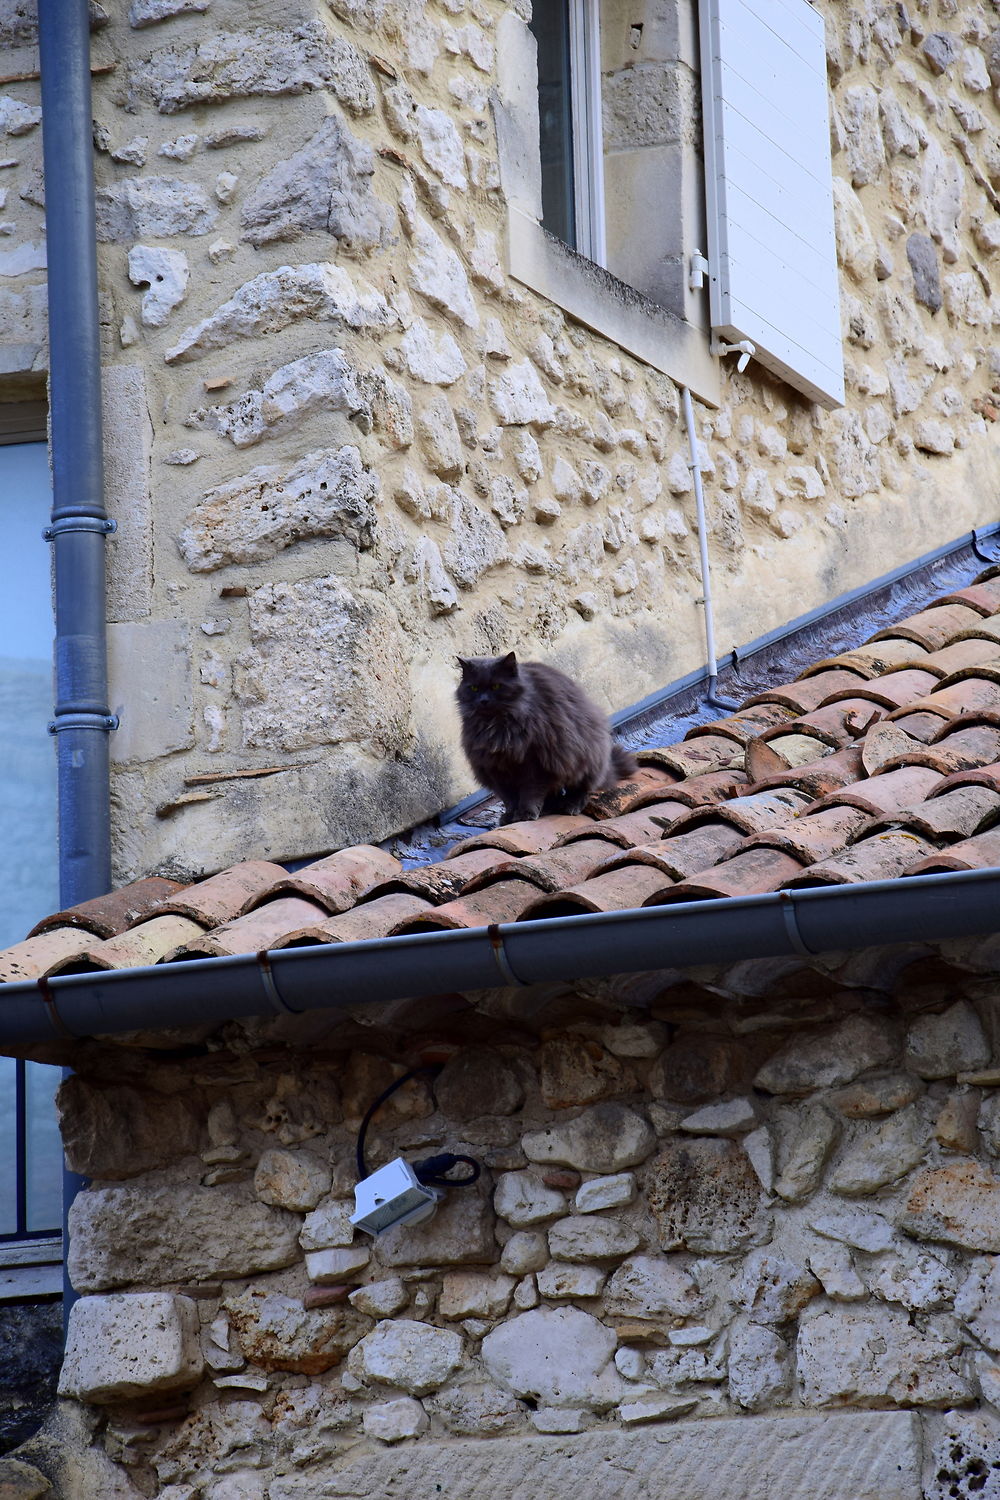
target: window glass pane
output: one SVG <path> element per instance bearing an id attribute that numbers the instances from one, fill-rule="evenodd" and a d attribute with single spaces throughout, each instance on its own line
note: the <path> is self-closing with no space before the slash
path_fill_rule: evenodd
<path id="1" fill-rule="evenodd" d="M 0 743 L 4 747 L 0 767 L 0 947 L 22 940 L 36 921 L 58 908 L 55 749 L 46 727 L 52 716 L 52 652 L 53 630 L 49 546 L 41 536 L 52 504 L 46 444 L 40 443 L 0 445 L 0 513 L 6 542 L 0 553 Z"/>
<path id="2" fill-rule="evenodd" d="M 0 1139 L 4 1144 L 0 1152 L 0 1235 L 14 1234 L 17 1230 L 15 1156 L 16 1140 L 16 1064 L 13 1058 L 0 1057 Z"/>
<path id="3" fill-rule="evenodd" d="M 61 1068 L 28 1062 L 26 1068 L 27 1230 L 31 1232 L 58 1231 L 62 1220 L 62 1171 L 63 1159 L 54 1099 L 61 1077 Z"/>
<path id="4" fill-rule="evenodd" d="M 570 59 L 569 0 L 535 0 L 531 25 L 537 43 L 543 227 L 572 247 L 576 246 Z"/>

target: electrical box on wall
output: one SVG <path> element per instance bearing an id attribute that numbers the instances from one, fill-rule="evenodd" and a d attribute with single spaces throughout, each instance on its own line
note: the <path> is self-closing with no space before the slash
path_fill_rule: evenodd
<path id="1" fill-rule="evenodd" d="M 422 1184 L 410 1164 L 398 1157 L 358 1183 L 355 1188 L 356 1210 L 349 1222 L 375 1236 L 393 1225 L 417 1225 L 432 1216 L 443 1193 L 439 1190 Z"/>

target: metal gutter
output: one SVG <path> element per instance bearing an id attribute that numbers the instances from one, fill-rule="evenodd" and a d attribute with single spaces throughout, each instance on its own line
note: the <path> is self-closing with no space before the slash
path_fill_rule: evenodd
<path id="1" fill-rule="evenodd" d="M 353 943 L 325 945 L 7 984 L 0 988 L 0 1052 L 58 1040 L 189 1025 L 249 1016 L 294 1015 L 307 1011 L 437 994 L 651 970 L 674 969 L 790 954 L 808 955 L 916 940 L 928 942 L 1000 931 L 1000 869 L 939 874 L 847 886 L 805 888 L 763 895 L 548 919 L 466 930 L 424 933 Z"/>
<path id="2" fill-rule="evenodd" d="M 50 359 L 50 446 L 53 475 L 53 509 L 45 537 L 53 542 L 56 622 L 55 659 L 56 694 L 55 717 L 49 727 L 57 742 L 61 902 L 70 906 L 103 893 L 111 887 L 108 731 L 118 726 L 108 707 L 105 606 L 105 537 L 114 527 L 104 510 L 100 345 L 93 166 L 89 0 L 40 0 L 39 41 L 47 232 Z"/>

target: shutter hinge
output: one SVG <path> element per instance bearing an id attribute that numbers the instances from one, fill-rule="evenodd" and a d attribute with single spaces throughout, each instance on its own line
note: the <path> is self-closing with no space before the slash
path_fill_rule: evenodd
<path id="1" fill-rule="evenodd" d="M 688 284 L 691 291 L 702 290 L 705 284 L 705 278 L 710 272 L 709 262 L 700 250 L 696 248 L 691 255 L 689 263 L 689 269 Z"/>

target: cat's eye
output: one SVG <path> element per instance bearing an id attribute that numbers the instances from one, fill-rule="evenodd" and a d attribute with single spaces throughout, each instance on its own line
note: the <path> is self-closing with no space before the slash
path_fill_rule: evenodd
<path id="1" fill-rule="evenodd" d="M 466 684 L 467 691 L 473 693 L 477 693 L 481 690 L 478 685 L 470 683 Z"/>

